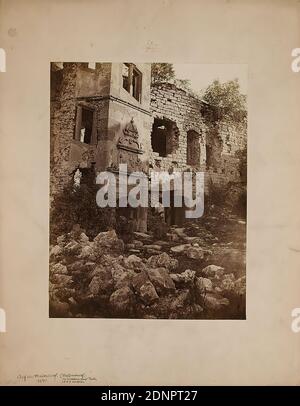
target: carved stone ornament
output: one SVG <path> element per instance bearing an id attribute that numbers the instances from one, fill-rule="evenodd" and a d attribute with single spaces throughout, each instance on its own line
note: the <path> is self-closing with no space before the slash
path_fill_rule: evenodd
<path id="1" fill-rule="evenodd" d="M 123 133 L 118 142 L 118 147 L 119 149 L 123 149 L 140 154 L 143 153 L 142 149 L 142 145 L 140 144 L 138 140 L 139 136 L 137 128 L 134 122 L 133 117 L 131 120 L 126 126 L 123 131 Z"/>

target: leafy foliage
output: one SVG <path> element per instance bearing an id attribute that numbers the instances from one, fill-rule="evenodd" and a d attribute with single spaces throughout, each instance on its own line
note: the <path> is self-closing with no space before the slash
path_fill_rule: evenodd
<path id="1" fill-rule="evenodd" d="M 50 237 L 51 243 L 55 243 L 57 236 L 70 232 L 74 224 L 78 224 L 85 230 L 86 234 L 92 238 L 94 238 L 99 232 L 107 230 L 109 227 L 114 226 L 113 221 L 113 216 L 110 208 L 98 208 L 96 201 L 97 185 L 93 182 L 94 174 L 90 174 L 91 179 L 87 179 L 86 182 L 81 184 L 80 187 L 75 188 L 72 180 L 59 195 L 57 195 L 51 205 L 50 218 Z"/>
<path id="2" fill-rule="evenodd" d="M 207 102 L 211 106 L 215 107 L 219 120 L 225 115 L 236 121 L 242 121 L 246 119 L 246 96 L 241 93 L 239 84 L 238 79 L 234 79 L 221 84 L 219 80 L 216 80 L 210 85 L 206 89 L 203 96 L 203 100 Z"/>
<path id="3" fill-rule="evenodd" d="M 152 83 L 157 83 L 170 81 L 170 80 L 175 78 L 175 72 L 172 64 L 168 63 L 152 63 L 151 66 L 151 79 Z"/>

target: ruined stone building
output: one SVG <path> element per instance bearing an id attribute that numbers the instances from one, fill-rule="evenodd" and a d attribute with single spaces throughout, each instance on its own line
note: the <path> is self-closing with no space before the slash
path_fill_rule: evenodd
<path id="1" fill-rule="evenodd" d="M 246 126 L 225 120 L 211 119 L 211 107 L 187 91 L 169 83 L 151 84 L 151 64 L 115 63 L 51 63 L 51 130 L 50 145 L 51 197 L 60 192 L 79 170 L 82 176 L 88 170 L 96 172 L 107 170 L 117 172 L 120 163 L 127 163 L 129 172 L 142 171 L 148 175 L 153 170 L 205 171 L 205 188 L 208 195 L 211 185 L 223 187 L 229 184 L 242 182 L 239 152 L 243 151 L 246 145 Z M 137 230 L 147 231 L 147 208 L 137 208 L 129 214 L 135 217 Z M 174 209 L 172 215 L 167 218 L 170 223 L 179 223 L 181 215 Z"/>

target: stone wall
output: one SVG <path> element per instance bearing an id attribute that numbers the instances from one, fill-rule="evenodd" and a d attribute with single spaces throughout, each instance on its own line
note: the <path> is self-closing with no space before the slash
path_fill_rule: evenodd
<path id="1" fill-rule="evenodd" d="M 179 170 L 185 170 L 191 168 L 187 163 L 187 131 L 192 130 L 199 134 L 199 141 L 200 157 L 199 164 L 194 166 L 204 171 L 206 160 L 206 132 L 207 128 L 201 113 L 201 101 L 186 92 L 185 90 L 177 88 L 174 84 L 164 83 L 152 85 L 151 92 L 151 110 L 153 118 L 168 119 L 176 123 L 179 132 L 178 147 L 174 149 L 172 153 L 168 153 L 166 157 L 159 156 L 159 153 L 152 151 L 150 157 L 153 169 L 158 170 L 168 170 L 172 167 Z"/>
<path id="2" fill-rule="evenodd" d="M 186 91 L 177 87 L 174 84 L 166 83 L 152 85 L 151 92 L 151 109 L 153 117 L 169 119 L 176 123 L 179 131 L 179 147 L 165 157 L 159 156 L 159 153 L 152 151 L 150 155 L 152 166 L 155 170 L 169 170 L 170 167 L 177 168 L 181 170 L 194 169 L 205 171 L 205 178 L 206 192 L 209 193 L 209 187 L 213 184 L 219 187 L 223 187 L 232 182 L 242 182 L 240 171 L 240 153 L 246 148 L 247 140 L 247 131 L 246 124 L 242 122 L 235 122 L 227 117 L 217 118 L 212 122 L 211 107 Z M 188 141 L 188 130 L 194 131 L 200 135 L 199 140 L 200 158 L 198 164 L 189 165 L 187 161 Z"/>

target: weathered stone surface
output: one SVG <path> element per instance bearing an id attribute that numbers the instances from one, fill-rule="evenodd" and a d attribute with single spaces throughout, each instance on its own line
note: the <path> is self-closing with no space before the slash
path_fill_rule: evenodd
<path id="1" fill-rule="evenodd" d="M 67 254 L 72 255 L 77 255 L 79 254 L 81 250 L 81 246 L 77 241 L 73 240 L 70 241 L 70 242 L 65 245 L 64 249 Z"/>
<path id="2" fill-rule="evenodd" d="M 51 277 L 51 282 L 59 286 L 66 286 L 70 285 L 73 281 L 71 276 L 63 274 L 53 274 Z"/>
<path id="3" fill-rule="evenodd" d="M 221 282 L 220 287 L 222 291 L 233 291 L 235 288 L 235 278 L 233 273 L 229 273 L 231 274 L 226 274 L 222 277 L 222 281 Z"/>
<path id="4" fill-rule="evenodd" d="M 79 256 L 79 258 L 84 258 L 88 259 L 92 261 L 96 260 L 96 255 L 95 257 L 94 251 L 92 247 L 88 245 L 87 245 L 83 247 Z"/>
<path id="5" fill-rule="evenodd" d="M 171 279 L 174 281 L 175 285 L 177 285 L 182 286 L 180 285 L 192 286 L 193 283 L 195 279 L 196 273 L 195 271 L 187 269 L 183 273 L 179 274 L 170 274 Z"/>
<path id="6" fill-rule="evenodd" d="M 157 300 L 159 299 L 159 297 L 153 285 L 149 279 L 147 273 L 145 272 L 141 272 L 133 277 L 132 282 L 135 291 L 141 299 L 145 304 L 149 305 L 153 303 Z"/>
<path id="7" fill-rule="evenodd" d="M 56 245 L 52 247 L 50 251 L 50 260 L 56 260 L 62 256 L 63 252 L 63 250 L 61 246 L 60 245 Z"/>
<path id="8" fill-rule="evenodd" d="M 211 277 L 220 277 L 224 272 L 224 268 L 220 266 L 214 265 L 208 265 L 208 266 L 204 268 L 201 272 L 206 276 Z"/>
<path id="9" fill-rule="evenodd" d="M 205 296 L 205 308 L 212 310 L 219 310 L 220 308 L 228 306 L 230 303 L 228 299 L 226 298 L 219 298 L 213 295 L 210 294 Z"/>
<path id="10" fill-rule="evenodd" d="M 196 287 L 200 294 L 204 293 L 205 292 L 211 292 L 213 289 L 213 284 L 211 280 L 207 278 L 199 277 L 198 276 L 195 280 L 195 283 Z"/>
<path id="11" fill-rule="evenodd" d="M 94 275 L 90 283 L 88 288 L 90 293 L 94 295 L 108 295 L 112 292 L 114 287 L 113 284 L 113 280 L 111 271 L 100 266 L 93 271 L 93 275 Z"/>
<path id="12" fill-rule="evenodd" d="M 124 251 L 124 242 L 120 239 L 118 237 L 115 231 L 116 230 L 110 230 L 106 232 L 102 232 L 97 235 L 94 240 L 94 251 L 96 255 L 102 255 L 108 252 L 111 254 L 120 253 Z"/>
<path id="13" fill-rule="evenodd" d="M 87 261 L 83 259 L 81 259 L 74 262 L 73 262 L 67 266 L 69 272 L 73 273 L 74 272 L 88 272 L 92 271 L 95 267 L 96 266 L 95 262 L 91 261 Z"/>
<path id="14" fill-rule="evenodd" d="M 110 297 L 109 302 L 113 312 L 116 315 L 129 315 L 132 309 L 132 308 L 134 301 L 134 295 L 132 291 L 129 287 L 125 286 L 120 288 L 113 292 L 111 296 Z"/>
<path id="15" fill-rule="evenodd" d="M 144 245 L 144 249 L 148 250 L 146 251 L 150 250 L 154 250 L 159 251 L 163 248 L 159 245 L 155 244 L 151 244 L 149 245 Z"/>
<path id="16" fill-rule="evenodd" d="M 246 293 L 246 276 L 242 276 L 242 277 L 236 280 L 235 283 L 234 289 L 236 294 L 241 295 L 245 295 Z"/>
<path id="17" fill-rule="evenodd" d="M 165 268 L 161 267 L 161 268 L 148 269 L 147 272 L 150 280 L 154 286 L 159 295 L 160 295 L 166 292 L 171 292 L 175 290 L 175 285 L 173 281 L 170 277 L 168 272 Z"/>
<path id="18" fill-rule="evenodd" d="M 144 264 L 142 259 L 137 256 L 133 254 L 124 259 L 124 266 L 125 268 L 133 270 L 137 272 L 141 272 L 141 271 L 145 270 L 145 264 Z"/>
<path id="19" fill-rule="evenodd" d="M 50 266 L 50 272 L 54 274 L 67 274 L 68 272 L 67 267 L 64 265 L 60 263 L 56 263 L 56 264 Z"/>
<path id="20" fill-rule="evenodd" d="M 176 227 L 175 229 L 174 227 L 172 231 L 176 234 L 181 238 L 182 238 L 186 237 L 186 233 L 184 232 L 184 228 L 182 228 Z"/>
<path id="21" fill-rule="evenodd" d="M 64 247 L 66 244 L 66 236 L 64 235 L 60 235 L 62 236 L 57 237 L 57 245 L 61 246 L 59 247 Z"/>
<path id="22" fill-rule="evenodd" d="M 147 261 L 150 267 L 155 268 L 159 267 L 163 267 L 169 270 L 169 271 L 173 271 L 177 269 L 178 265 L 178 260 L 171 257 L 165 252 L 164 252 L 159 255 L 151 256 Z"/>
<path id="23" fill-rule="evenodd" d="M 148 234 L 140 232 L 134 232 L 134 236 L 135 234 L 136 239 L 144 241 L 148 241 L 152 240 L 152 236 Z"/>
<path id="24" fill-rule="evenodd" d="M 89 239 L 87 235 L 83 232 L 82 232 L 79 237 L 79 242 L 82 244 L 87 244 L 89 243 Z"/>
<path id="25" fill-rule="evenodd" d="M 171 247 L 171 252 L 176 254 L 180 254 L 187 250 L 189 248 L 191 248 L 190 244 L 182 244 L 177 246 Z"/>
<path id="26" fill-rule="evenodd" d="M 185 251 L 186 256 L 189 258 L 193 259 L 200 260 L 204 258 L 204 252 L 202 248 L 193 246 L 189 246 Z"/>
<path id="27" fill-rule="evenodd" d="M 134 248 L 139 249 L 143 247 L 143 242 L 139 240 L 134 240 L 133 239 L 132 244 L 134 244 Z"/>

